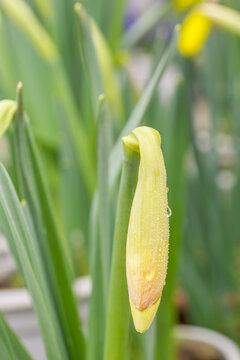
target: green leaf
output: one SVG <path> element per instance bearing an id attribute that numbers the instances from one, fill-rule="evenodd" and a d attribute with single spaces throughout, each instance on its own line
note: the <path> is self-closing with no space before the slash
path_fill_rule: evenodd
<path id="1" fill-rule="evenodd" d="M 31 360 L 32 358 L 27 352 L 16 335 L 12 330 L 5 319 L 2 313 L 0 311 L 0 356 L 1 360 Z"/>

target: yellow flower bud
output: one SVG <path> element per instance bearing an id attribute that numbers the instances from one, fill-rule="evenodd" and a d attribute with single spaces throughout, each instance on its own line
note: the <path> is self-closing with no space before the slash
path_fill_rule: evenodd
<path id="1" fill-rule="evenodd" d="M 205 42 L 208 36 L 211 29 L 211 21 L 205 16 L 200 13 L 194 11 L 189 14 L 186 18 L 182 26 L 181 33 L 179 39 L 179 44 L 178 42 L 179 50 L 183 56 L 193 56 L 201 49 Z"/>
<path id="2" fill-rule="evenodd" d="M 0 101 L 0 138 L 1 138 L 10 125 L 15 115 L 16 110 L 17 106 L 15 101 L 9 100 L 4 100 Z"/>
<path id="3" fill-rule="evenodd" d="M 130 150 L 139 153 L 140 161 L 137 186 L 132 205 L 128 229 L 126 253 L 126 270 L 129 296 L 132 315 L 136 330 L 140 332 L 145 332 L 151 324 L 158 308 L 166 277 L 168 258 L 169 230 L 166 173 L 164 161 L 160 146 L 161 140 L 159 133 L 154 129 L 146 127 L 138 127 L 131 134 L 123 139 L 124 145 Z"/>
<path id="4" fill-rule="evenodd" d="M 173 0 L 173 3 L 174 7 L 180 10 L 185 10 L 190 7 L 196 4 L 197 3 L 201 2 L 203 0 Z"/>

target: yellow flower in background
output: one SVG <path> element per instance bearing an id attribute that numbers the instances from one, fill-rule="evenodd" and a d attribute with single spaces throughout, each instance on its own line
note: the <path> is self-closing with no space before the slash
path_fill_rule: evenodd
<path id="1" fill-rule="evenodd" d="M 194 56 L 204 45 L 211 30 L 212 24 L 219 26 L 228 30 L 235 34 L 240 35 L 240 14 L 235 10 L 222 5 L 216 4 L 214 3 L 190 0 L 174 0 L 174 5 L 176 2 L 176 7 L 183 9 L 185 9 L 184 5 L 190 4 L 190 6 L 198 2 L 200 4 L 195 5 L 191 11 L 187 16 L 184 21 L 182 25 L 181 33 L 179 39 L 178 45 L 180 53 L 185 56 Z"/>
<path id="2" fill-rule="evenodd" d="M 203 0 L 173 0 L 173 3 L 174 7 L 178 9 L 179 10 L 185 10 L 190 7 L 196 4 L 197 3 L 201 2 Z"/>
<path id="3" fill-rule="evenodd" d="M 126 266 L 128 289 L 132 315 L 135 327 L 138 332 L 145 332 L 151 324 L 158 308 L 166 278 L 168 258 L 169 230 L 168 208 L 166 176 L 165 164 L 160 146 L 161 140 L 159 133 L 154 129 L 146 127 L 140 127 L 135 129 L 132 133 L 123 139 L 124 146 L 128 147 L 132 151 L 139 153 L 140 161 L 137 186 L 132 205 L 129 223 L 127 240 L 126 255 Z"/>
<path id="4" fill-rule="evenodd" d="M 203 46 L 209 34 L 211 27 L 211 23 L 208 18 L 197 12 L 193 10 L 193 11 L 188 14 L 183 23 L 179 39 L 178 46 L 180 53 L 184 56 L 194 56 Z M 203 0 L 173 0 L 174 7 L 180 10 L 185 10 L 199 3 Z"/>
<path id="5" fill-rule="evenodd" d="M 187 17 L 184 22 L 182 26 L 181 33 L 179 39 L 178 45 L 180 53 L 185 56 L 193 56 L 202 48 L 206 41 L 211 29 L 211 21 L 205 16 L 199 13 L 195 12 L 191 12 Z"/>

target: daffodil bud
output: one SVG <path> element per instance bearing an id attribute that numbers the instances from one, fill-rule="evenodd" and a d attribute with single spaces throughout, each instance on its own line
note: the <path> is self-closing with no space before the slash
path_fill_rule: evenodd
<path id="1" fill-rule="evenodd" d="M 16 110 L 17 106 L 15 101 L 9 100 L 4 100 L 0 101 L 0 138 L 1 138 L 10 125 L 14 117 Z"/>
<path id="2" fill-rule="evenodd" d="M 144 332 L 150 327 L 159 305 L 166 277 L 168 258 L 169 234 L 168 203 L 167 196 L 166 173 L 163 155 L 160 147 L 161 141 L 159 133 L 154 129 L 147 127 L 140 127 L 135 129 L 132 133 L 123 139 L 125 150 L 135 152 L 139 154 L 140 159 L 137 185 L 131 209 L 127 238 L 126 255 L 126 266 L 127 280 L 131 311 L 136 330 L 139 332 Z"/>

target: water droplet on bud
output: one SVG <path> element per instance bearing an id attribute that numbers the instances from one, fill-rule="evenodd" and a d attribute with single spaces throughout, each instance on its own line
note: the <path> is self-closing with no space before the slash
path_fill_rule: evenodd
<path id="1" fill-rule="evenodd" d="M 167 210 L 167 215 L 168 219 L 172 214 L 172 211 L 170 207 L 168 205 Z"/>

